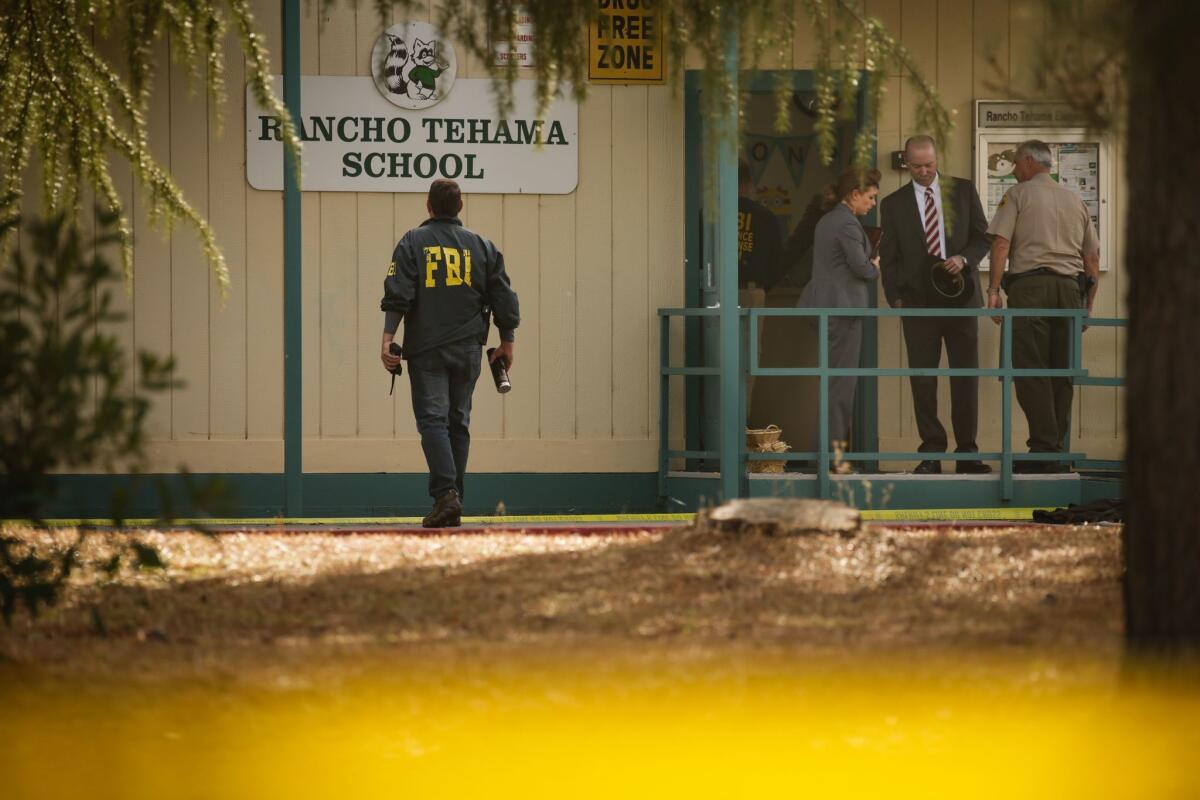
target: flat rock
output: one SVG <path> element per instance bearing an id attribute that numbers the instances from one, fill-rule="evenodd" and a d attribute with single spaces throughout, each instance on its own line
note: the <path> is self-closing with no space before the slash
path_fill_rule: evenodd
<path id="1" fill-rule="evenodd" d="M 858 510 L 839 502 L 826 500 L 800 499 L 758 498 L 731 501 L 718 507 L 699 512 L 696 527 L 726 531 L 753 529 L 772 535 L 797 535 L 809 533 L 834 533 L 852 535 L 861 529 L 861 516 Z"/>

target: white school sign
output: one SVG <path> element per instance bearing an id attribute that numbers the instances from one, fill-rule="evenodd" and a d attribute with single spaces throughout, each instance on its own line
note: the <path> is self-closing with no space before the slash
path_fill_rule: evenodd
<path id="1" fill-rule="evenodd" d="M 513 86 L 515 109 L 505 118 L 498 113 L 490 79 L 458 79 L 447 97 L 427 108 L 412 111 L 398 107 L 382 97 L 371 77 L 304 76 L 301 80 L 302 189 L 308 191 L 387 192 L 427 192 L 430 181 L 441 177 L 457 180 L 465 193 L 510 193 L 567 194 L 575 190 L 578 179 L 578 108 L 567 87 L 538 118 L 534 81 L 519 81 Z M 283 149 L 277 120 L 258 105 L 247 86 L 247 180 L 257 190 L 283 190 Z M 275 76 L 275 91 L 282 96 L 282 77 Z"/>

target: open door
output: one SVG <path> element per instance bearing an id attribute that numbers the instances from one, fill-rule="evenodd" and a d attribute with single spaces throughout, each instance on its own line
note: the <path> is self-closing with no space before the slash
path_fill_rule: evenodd
<path id="1" fill-rule="evenodd" d="M 738 153 L 750 167 L 751 197 L 773 213 L 784 238 L 780 276 L 765 294 L 765 307 L 794 307 L 812 272 L 812 233 L 821 211 L 815 206 L 823 190 L 849 162 L 856 133 L 865 122 L 861 104 L 838 128 L 836 153 L 831 165 L 821 163 L 815 135 L 815 96 L 812 71 L 758 72 L 743 82 L 744 125 Z M 686 83 L 686 294 L 688 307 L 716 306 L 720 279 L 712 252 L 714 222 L 705 212 L 705 146 L 699 108 L 701 90 L 698 75 L 689 72 Z M 747 423 L 750 427 L 780 426 L 794 450 L 808 450 L 815 446 L 818 379 L 806 377 L 759 377 L 748 400 Z M 760 366 L 816 366 L 816 324 L 803 318 L 770 318 L 760 327 Z M 716 450 L 719 427 L 719 377 L 686 379 L 687 450 Z M 718 364 L 718 320 L 708 318 L 690 320 L 686 330 L 688 366 Z M 875 379 L 859 379 L 852 448 L 876 449 Z M 776 132 L 776 83 L 781 74 L 792 81 L 789 131 Z M 875 320 L 867 318 L 864 333 L 864 364 L 874 365 L 876 350 Z M 690 469 L 716 469 L 715 464 L 691 464 Z"/>

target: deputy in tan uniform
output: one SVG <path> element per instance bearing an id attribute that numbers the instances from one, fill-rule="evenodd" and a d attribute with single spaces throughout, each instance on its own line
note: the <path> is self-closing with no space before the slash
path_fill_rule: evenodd
<path id="1" fill-rule="evenodd" d="M 1000 294 L 1003 285 L 1011 308 L 1081 308 L 1085 303 L 1090 314 L 1099 281 L 1099 241 L 1085 204 L 1077 194 L 1057 183 L 1050 175 L 1052 160 L 1050 149 L 1043 141 L 1029 140 L 1018 147 L 1014 172 L 1019 182 L 1003 198 L 987 231 L 992 238 L 988 308 L 1004 308 Z M 1060 452 L 1069 425 L 1072 400 L 1071 378 L 1027 377 L 1014 379 L 1017 398 L 1029 425 L 1029 452 Z M 1015 369 L 1065 369 L 1070 366 L 1071 322 L 1066 318 L 1017 317 L 1013 320 L 1012 359 Z M 1023 473 L 1062 472 L 1067 467 L 1054 461 L 1016 461 L 1013 471 Z"/>

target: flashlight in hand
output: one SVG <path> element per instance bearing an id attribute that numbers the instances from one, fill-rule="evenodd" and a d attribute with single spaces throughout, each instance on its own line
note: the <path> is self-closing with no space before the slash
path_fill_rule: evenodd
<path id="1" fill-rule="evenodd" d="M 503 358 L 495 358 L 493 361 L 492 356 L 497 348 L 488 348 L 487 353 L 493 378 L 498 392 L 504 394 L 510 391 L 512 387 L 507 370 L 507 359 Z"/>
<path id="2" fill-rule="evenodd" d="M 397 376 L 401 375 L 403 372 L 402 362 L 397 364 L 394 368 L 390 370 L 392 375 L 391 384 L 389 391 L 389 395 L 393 394 L 395 380 Z M 392 341 L 389 345 L 389 354 L 401 357 L 403 352 L 401 346 Z"/>

